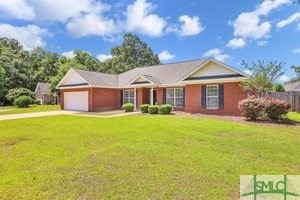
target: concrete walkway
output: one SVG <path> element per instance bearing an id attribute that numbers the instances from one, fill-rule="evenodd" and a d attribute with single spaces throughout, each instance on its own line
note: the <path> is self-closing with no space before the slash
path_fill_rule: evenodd
<path id="1" fill-rule="evenodd" d="M 28 118 L 41 117 L 45 116 L 64 115 L 84 116 L 87 117 L 106 118 L 123 116 L 137 114 L 140 112 L 121 113 L 123 114 L 109 115 L 106 116 L 96 115 L 83 114 L 76 112 L 78 111 L 70 111 L 60 110 L 58 111 L 54 111 L 38 112 L 30 113 L 14 114 L 0 115 L 0 121 L 7 120 L 19 119 Z"/>

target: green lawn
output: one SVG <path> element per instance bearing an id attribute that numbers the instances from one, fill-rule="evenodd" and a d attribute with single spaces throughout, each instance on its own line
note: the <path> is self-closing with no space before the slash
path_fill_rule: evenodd
<path id="1" fill-rule="evenodd" d="M 28 108 L 17 108 L 12 106 L 8 107 L 4 107 L 4 110 L 1 106 L 0 109 L 0 115 L 15 114 L 24 113 L 39 112 L 48 111 L 59 110 L 60 108 L 60 106 L 58 105 L 32 105 Z"/>
<path id="2" fill-rule="evenodd" d="M 209 118 L 199 118 L 180 116 L 150 116 L 146 115 L 111 118 L 97 118 L 62 115 L 28 119 L 0 121 L 0 198 L 5 199 L 239 199 L 239 176 L 243 174 L 300 174 L 300 125 L 266 125 L 232 122 Z M 292 113 L 292 118 L 300 119 L 299 114 Z"/>

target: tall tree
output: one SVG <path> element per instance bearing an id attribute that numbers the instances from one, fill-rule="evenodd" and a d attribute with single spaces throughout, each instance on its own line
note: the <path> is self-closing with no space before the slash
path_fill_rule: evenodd
<path id="1" fill-rule="evenodd" d="M 111 49 L 111 53 L 113 57 L 112 59 L 107 61 L 111 66 L 111 67 L 110 71 L 117 74 L 133 69 L 139 67 L 149 66 L 159 64 L 161 63 L 159 59 L 157 54 L 154 54 L 152 49 L 136 35 L 131 33 L 126 33 L 123 37 L 123 41 L 121 45 L 120 46 L 116 46 Z"/>
<path id="2" fill-rule="evenodd" d="M 300 66 L 296 66 L 295 65 L 291 66 L 292 70 L 293 68 L 296 74 L 296 77 L 293 77 L 289 82 L 288 80 L 289 84 L 291 82 L 296 82 L 300 81 Z"/>
<path id="3" fill-rule="evenodd" d="M 282 62 L 272 61 L 268 61 L 258 60 L 257 63 L 254 62 L 250 65 L 244 61 L 243 60 L 242 64 L 244 67 L 252 72 L 252 77 L 248 80 L 242 83 L 243 89 L 248 92 L 252 93 L 252 94 L 257 96 L 259 92 L 267 92 L 272 91 L 272 86 L 278 81 L 280 77 L 284 74 L 283 67 L 286 64 Z"/>
<path id="4" fill-rule="evenodd" d="M 6 92 L 5 90 L 6 80 L 5 70 L 4 68 L 0 66 L 0 102 L 4 101 L 4 97 Z"/>

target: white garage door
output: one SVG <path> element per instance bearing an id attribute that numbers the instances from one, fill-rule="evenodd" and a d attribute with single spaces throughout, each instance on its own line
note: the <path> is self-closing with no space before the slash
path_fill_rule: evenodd
<path id="1" fill-rule="evenodd" d="M 88 111 L 88 91 L 82 91 L 80 92 L 64 92 L 64 109 L 66 110 L 83 111 Z"/>

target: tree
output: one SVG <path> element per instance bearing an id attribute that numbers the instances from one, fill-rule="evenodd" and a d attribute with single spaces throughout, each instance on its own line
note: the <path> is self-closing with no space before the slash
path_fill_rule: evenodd
<path id="1" fill-rule="evenodd" d="M 0 102 L 2 102 L 4 97 L 5 92 L 6 78 L 5 72 L 4 68 L 0 66 Z"/>
<path id="2" fill-rule="evenodd" d="M 272 91 L 275 92 L 284 92 L 285 90 L 282 84 L 281 83 L 277 83 L 272 86 Z"/>
<path id="3" fill-rule="evenodd" d="M 298 66 L 293 65 L 292 67 L 291 65 L 292 70 L 293 68 L 296 74 L 296 77 L 292 78 L 291 79 L 291 80 L 286 83 L 291 83 L 300 81 L 300 66 L 296 67 Z"/>
<path id="4" fill-rule="evenodd" d="M 242 64 L 244 67 L 252 72 L 252 77 L 248 80 L 242 83 L 242 86 L 245 91 L 249 92 L 254 95 L 257 96 L 259 92 L 267 92 L 272 91 L 272 87 L 279 79 L 284 73 L 282 69 L 285 64 L 286 63 L 274 61 L 268 61 L 258 60 L 257 64 L 254 62 L 250 65 L 244 61 L 243 60 Z"/>
<path id="5" fill-rule="evenodd" d="M 20 87 L 21 88 L 17 88 L 9 90 L 7 96 L 6 94 L 6 99 L 7 99 L 12 102 L 14 102 L 14 100 L 21 96 L 27 96 L 33 99 L 35 99 L 35 93 L 30 90 L 29 89 Z"/>
<path id="6" fill-rule="evenodd" d="M 110 71 L 116 74 L 122 73 L 129 70 L 139 67 L 149 66 L 154 65 L 160 64 L 161 63 L 159 59 L 157 54 L 154 54 L 152 50 L 145 42 L 141 41 L 139 37 L 138 36 L 131 33 L 126 33 L 123 37 L 123 41 L 121 45 L 120 46 L 116 46 L 111 49 L 111 53 L 113 57 L 113 58 L 107 61 L 110 65 L 111 67 Z"/>

